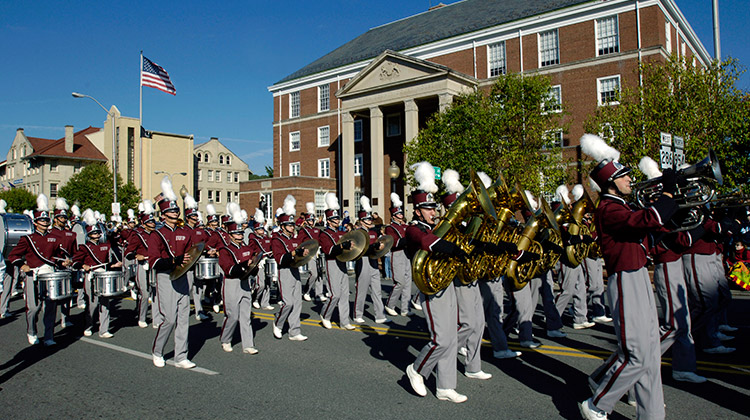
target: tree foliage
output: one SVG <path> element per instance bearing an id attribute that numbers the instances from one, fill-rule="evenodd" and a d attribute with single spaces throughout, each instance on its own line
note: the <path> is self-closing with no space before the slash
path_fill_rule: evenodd
<path id="1" fill-rule="evenodd" d="M 736 59 L 729 59 L 721 64 L 715 63 L 706 68 L 695 67 L 683 58 L 673 57 L 665 63 L 655 62 L 643 63 L 640 68 L 643 80 L 642 87 L 624 88 L 619 96 L 619 105 L 599 107 L 597 111 L 586 120 L 584 127 L 587 132 L 602 133 L 622 154 L 620 160 L 635 169 L 642 156 L 650 156 L 659 162 L 660 152 L 660 132 L 667 132 L 685 139 L 686 162 L 692 164 L 706 157 L 709 147 L 714 149 L 722 166 L 726 188 L 732 188 L 747 182 L 750 174 L 750 98 L 747 94 L 736 87 L 735 83 L 743 72 Z"/>
<path id="2" fill-rule="evenodd" d="M 77 203 L 82 211 L 87 208 L 109 215 L 111 214 L 111 205 L 113 201 L 113 174 L 105 163 L 96 163 L 85 166 L 79 173 L 72 176 L 64 186 L 60 188 L 59 195 L 67 199 L 70 204 Z M 118 201 L 120 202 L 123 215 L 128 208 L 136 209 L 141 195 L 140 190 L 131 183 L 123 184 L 118 176 Z"/>
<path id="3" fill-rule="evenodd" d="M 0 191 L 0 198 L 6 201 L 7 205 L 6 210 L 10 213 L 21 213 L 25 210 L 31 210 L 36 209 L 36 196 L 24 188 L 12 188 L 5 191 Z"/>
<path id="4" fill-rule="evenodd" d="M 421 161 L 426 161 L 443 169 L 453 169 L 459 172 L 462 180 L 466 183 L 471 169 L 484 172 L 494 179 L 502 172 L 508 182 L 518 182 L 526 189 L 539 193 L 544 180 L 545 190 L 551 191 L 567 178 L 560 148 L 554 144 L 551 133 L 567 130 L 567 125 L 562 122 L 566 113 L 558 103 L 550 100 L 550 83 L 546 77 L 513 74 L 499 77 L 488 92 L 478 91 L 457 97 L 449 108 L 432 116 L 415 140 L 404 146 L 408 166 Z"/>

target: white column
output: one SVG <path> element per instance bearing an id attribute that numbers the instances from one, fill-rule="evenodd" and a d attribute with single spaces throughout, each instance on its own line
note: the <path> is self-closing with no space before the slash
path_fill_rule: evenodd
<path id="1" fill-rule="evenodd" d="M 418 129 L 419 118 L 418 107 L 416 103 L 413 99 L 404 100 L 405 116 L 405 140 L 406 144 L 409 144 L 415 140 L 418 134 L 419 128 Z M 409 215 L 412 214 L 412 204 L 408 202 L 407 198 L 411 192 L 411 188 L 408 183 L 405 183 L 404 192 L 404 196 L 402 200 L 405 204 L 405 214 Z M 402 176 L 405 176 L 406 168 L 402 167 Z M 404 163 L 408 161 L 408 156 L 404 155 Z"/>
<path id="2" fill-rule="evenodd" d="M 371 204 L 376 197 L 378 205 L 373 205 L 373 210 L 382 216 L 383 214 L 385 198 L 384 180 L 385 176 L 384 161 L 384 133 L 383 114 L 379 107 L 375 106 L 370 108 L 370 127 L 371 131 L 370 140 L 370 181 L 371 189 L 370 194 Z"/>
<path id="3" fill-rule="evenodd" d="M 438 95 L 439 103 L 439 112 L 444 112 L 447 108 L 448 106 L 452 104 L 453 100 L 453 95 L 452 95 L 448 93 L 442 93 Z"/>
<path id="4" fill-rule="evenodd" d="M 342 208 L 342 215 L 344 210 L 348 210 L 353 221 L 354 201 L 355 194 L 354 187 L 354 119 L 351 113 L 347 112 L 342 112 L 342 128 L 341 163 L 341 186 L 342 190 L 340 195 L 342 200 L 341 204 Z"/>

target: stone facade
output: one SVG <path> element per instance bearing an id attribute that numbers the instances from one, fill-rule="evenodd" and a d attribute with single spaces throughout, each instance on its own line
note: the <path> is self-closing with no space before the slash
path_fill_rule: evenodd
<path id="1" fill-rule="evenodd" d="M 205 215 L 207 204 L 213 203 L 218 213 L 223 213 L 227 203 L 231 201 L 240 203 L 240 183 L 247 181 L 250 173 L 248 165 L 216 138 L 212 138 L 207 142 L 195 145 L 193 149 L 194 169 L 194 185 L 193 194 L 199 204 L 199 210 Z"/>

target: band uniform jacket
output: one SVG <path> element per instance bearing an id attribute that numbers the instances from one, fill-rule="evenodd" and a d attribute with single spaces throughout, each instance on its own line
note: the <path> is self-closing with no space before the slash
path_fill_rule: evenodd
<path id="1" fill-rule="evenodd" d="M 183 256 L 192 245 L 192 240 L 190 231 L 182 227 L 172 228 L 166 224 L 164 226 L 156 230 L 149 236 L 148 243 L 148 252 L 150 267 L 158 272 L 171 272 L 177 265 L 174 261 L 175 257 Z"/>
<path id="2" fill-rule="evenodd" d="M 59 238 L 60 243 L 59 245 L 65 257 L 72 260 L 76 252 L 77 244 L 77 235 L 69 229 L 62 229 L 55 227 L 50 227 L 49 234 L 55 236 Z"/>
<path id="3" fill-rule="evenodd" d="M 271 245 L 271 238 L 267 236 L 259 236 L 252 232 L 248 237 L 248 244 L 254 244 L 255 248 L 260 251 L 263 252 L 266 257 L 272 256 Z"/>
<path id="4" fill-rule="evenodd" d="M 299 236 L 295 237 L 290 237 L 281 232 L 275 232 L 271 241 L 271 249 L 273 253 L 273 257 L 278 265 L 279 269 L 291 267 L 289 265 L 292 261 L 292 253 L 303 241 Z"/>
<path id="5" fill-rule="evenodd" d="M 134 260 L 137 254 L 138 255 L 148 256 L 148 243 L 151 233 L 149 233 L 143 229 L 136 229 L 130 234 L 125 253 L 125 257 L 130 260 Z"/>
<path id="6" fill-rule="evenodd" d="M 246 272 L 247 268 L 247 262 L 260 251 L 254 243 L 246 245 L 240 245 L 233 242 L 227 246 L 220 249 L 219 254 L 219 264 L 224 273 L 226 273 L 227 278 L 234 279 L 241 278 Z"/>
<path id="7" fill-rule="evenodd" d="M 107 265 L 101 268 L 110 269 L 110 261 L 111 247 L 109 243 L 93 243 L 88 241 L 77 248 L 73 261 L 74 261 L 73 268 L 81 270 L 83 265 L 96 266 L 103 264 Z"/>
<path id="8" fill-rule="evenodd" d="M 56 267 L 58 259 L 62 253 L 60 246 L 60 239 L 56 236 L 48 233 L 42 234 L 35 230 L 32 234 L 22 237 L 16 246 L 9 255 L 8 260 L 10 264 L 21 267 L 24 263 L 33 269 L 40 267 L 45 264 Z"/>
<path id="9" fill-rule="evenodd" d="M 327 227 L 319 232 L 319 240 L 320 248 L 325 255 L 325 260 L 334 260 L 336 256 L 331 256 L 332 249 L 337 243 L 340 239 L 345 233 L 331 228 L 332 227 Z"/>
<path id="10" fill-rule="evenodd" d="M 394 222 L 389 225 L 385 227 L 385 234 L 389 235 L 394 238 L 394 242 L 391 251 L 394 252 L 404 250 L 406 246 L 406 241 L 405 239 L 406 235 L 407 225 Z"/>
<path id="11" fill-rule="evenodd" d="M 225 244 L 219 229 L 215 230 L 209 228 L 205 228 L 203 232 L 207 235 L 206 244 L 206 250 L 210 249 L 214 249 L 219 250 L 225 246 Z"/>
<path id="12" fill-rule="evenodd" d="M 432 247 L 442 239 L 432 233 L 433 227 L 428 224 L 421 221 L 415 221 L 406 228 L 406 240 L 407 238 L 406 249 L 407 257 L 412 259 L 418 250 L 432 251 Z"/>

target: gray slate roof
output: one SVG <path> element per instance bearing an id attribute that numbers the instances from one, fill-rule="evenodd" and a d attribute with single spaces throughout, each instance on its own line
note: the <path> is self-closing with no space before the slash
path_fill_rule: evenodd
<path id="1" fill-rule="evenodd" d="M 459 35 L 503 24 L 578 4 L 590 2 L 593 0 L 464 0 L 437 9 L 416 15 L 371 29 L 358 37 L 281 80 L 277 83 L 285 82 L 346 65 L 373 58 L 388 49 L 399 51 Z"/>

